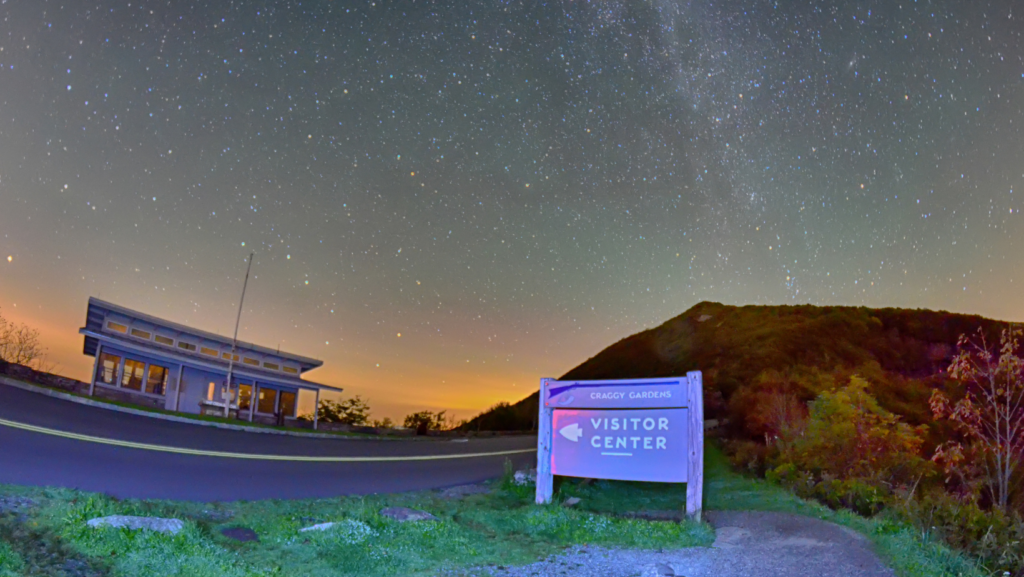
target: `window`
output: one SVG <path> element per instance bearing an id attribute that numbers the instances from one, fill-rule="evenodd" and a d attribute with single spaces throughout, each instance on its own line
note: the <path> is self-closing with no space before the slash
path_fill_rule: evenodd
<path id="1" fill-rule="evenodd" d="M 209 382 L 207 391 L 206 400 L 213 401 L 220 401 L 221 399 L 216 398 L 219 391 L 219 387 L 217 386 L 215 382 Z"/>
<path id="2" fill-rule="evenodd" d="M 112 321 L 107 321 L 107 328 L 114 331 L 119 333 L 126 334 L 129 328 L 125 325 L 117 323 Z"/>
<path id="3" fill-rule="evenodd" d="M 131 331 L 132 336 L 148 340 L 152 337 L 151 333 L 143 330 L 133 328 Z"/>
<path id="4" fill-rule="evenodd" d="M 244 363 L 249 365 L 256 366 L 260 366 L 260 362 L 256 359 L 245 357 L 243 360 Z"/>
<path id="5" fill-rule="evenodd" d="M 268 369 L 275 370 L 280 370 L 280 369 L 279 365 L 275 363 L 265 362 L 264 361 L 263 366 L 263 367 Z"/>
<path id="6" fill-rule="evenodd" d="M 146 383 L 146 392 L 151 394 L 162 395 L 165 393 L 166 385 L 169 369 L 158 365 L 149 365 Z"/>
<path id="7" fill-rule="evenodd" d="M 97 381 L 105 384 L 112 385 L 116 384 L 118 368 L 122 359 L 118 356 L 104 353 L 101 355 L 98 368 Z"/>
<path id="8" fill-rule="evenodd" d="M 291 391 L 280 391 L 279 412 L 288 417 L 293 417 L 295 413 L 296 401 L 296 393 Z"/>
<path id="9" fill-rule="evenodd" d="M 154 340 L 158 343 L 168 346 L 173 346 L 175 341 L 171 338 L 159 335 L 156 335 Z"/>
<path id="10" fill-rule="evenodd" d="M 275 410 L 277 391 L 273 389 L 265 389 L 261 387 L 259 390 L 258 397 L 257 411 L 261 413 L 273 414 Z"/>
<path id="11" fill-rule="evenodd" d="M 124 367 L 121 382 L 121 387 L 132 389 L 141 392 L 145 366 L 144 362 L 125 358 Z"/>
<path id="12" fill-rule="evenodd" d="M 238 384 L 238 409 L 248 411 L 250 408 L 252 400 L 252 386 L 248 384 Z"/>
<path id="13" fill-rule="evenodd" d="M 179 341 L 177 344 L 178 348 L 194 352 L 197 348 L 196 345 L 182 341 Z"/>
<path id="14" fill-rule="evenodd" d="M 284 372 L 292 374 L 298 374 L 299 372 L 297 368 L 288 366 L 284 366 L 283 369 Z"/>
<path id="15" fill-rule="evenodd" d="M 215 357 L 219 357 L 220 354 L 218 350 L 206 347 L 201 347 L 200 352 L 207 355 Z"/>
<path id="16" fill-rule="evenodd" d="M 224 353 L 223 352 L 222 357 L 225 361 L 233 358 L 234 363 L 239 361 L 239 355 L 235 354 L 236 355 L 233 355 L 229 353 Z"/>

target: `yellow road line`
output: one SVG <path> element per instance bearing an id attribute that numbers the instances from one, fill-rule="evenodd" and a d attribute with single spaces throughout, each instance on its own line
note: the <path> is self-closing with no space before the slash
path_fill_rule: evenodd
<path id="1" fill-rule="evenodd" d="M 379 456 L 362 457 L 358 456 L 314 456 L 259 454 L 191 449 L 120 440 L 68 432 L 4 419 L 0 419 L 0 425 L 28 431 L 87 442 L 169 453 L 226 458 L 278 461 L 313 462 L 376 462 L 421 461 L 459 459 L 508 455 L 535 452 L 534 448 L 481 453 L 472 453 L 441 455 Z"/>

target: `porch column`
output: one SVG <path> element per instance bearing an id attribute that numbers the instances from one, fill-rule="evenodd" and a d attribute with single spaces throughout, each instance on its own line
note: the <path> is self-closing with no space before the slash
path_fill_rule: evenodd
<path id="1" fill-rule="evenodd" d="M 249 423 L 253 422 L 254 412 L 255 406 L 259 399 L 258 394 L 258 385 L 257 381 L 253 378 L 252 389 L 252 396 L 250 401 L 250 405 L 248 419 Z"/>
<path id="2" fill-rule="evenodd" d="M 318 424 L 319 402 L 320 390 L 318 387 L 316 390 L 316 397 L 314 411 L 314 417 L 313 426 L 314 430 L 317 430 Z"/>
<path id="3" fill-rule="evenodd" d="M 178 374 L 174 407 L 174 411 L 178 412 L 179 408 L 181 391 L 183 384 L 183 373 L 184 365 L 180 363 Z"/>
<path id="4" fill-rule="evenodd" d="M 98 342 L 96 355 L 95 358 L 94 369 L 90 383 L 88 395 L 92 397 L 94 392 L 95 384 L 99 368 L 100 368 L 100 361 L 102 354 L 102 342 Z"/>

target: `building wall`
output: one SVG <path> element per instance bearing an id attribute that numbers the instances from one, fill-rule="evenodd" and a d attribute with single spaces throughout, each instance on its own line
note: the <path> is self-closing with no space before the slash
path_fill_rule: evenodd
<path id="1" fill-rule="evenodd" d="M 226 381 L 226 374 L 221 374 L 192 367 L 185 366 L 183 373 L 178 407 L 178 411 L 198 414 L 200 410 L 200 401 L 205 399 L 208 391 L 209 383 L 213 382 L 219 387 Z"/>

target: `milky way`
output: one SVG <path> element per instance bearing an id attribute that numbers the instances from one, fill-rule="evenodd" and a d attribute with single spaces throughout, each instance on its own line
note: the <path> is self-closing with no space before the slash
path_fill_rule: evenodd
<path id="1" fill-rule="evenodd" d="M 1024 14 L 1013 14 L 1013 2 L 509 2 L 98 2 L 0 1 L 0 257 L 0 312 L 39 327 L 64 371 L 84 379 L 90 365 L 77 335 L 89 294 L 225 335 L 231 332 L 247 255 L 256 252 L 241 337 L 327 361 L 311 378 L 368 396 L 378 413 L 397 416 L 418 408 L 454 408 L 461 417 L 499 400 L 523 397 L 542 376 L 557 376 L 616 340 L 667 319 L 705 299 L 735 304 L 801 303 L 925 307 L 1022 320 L 1024 145 Z"/>

